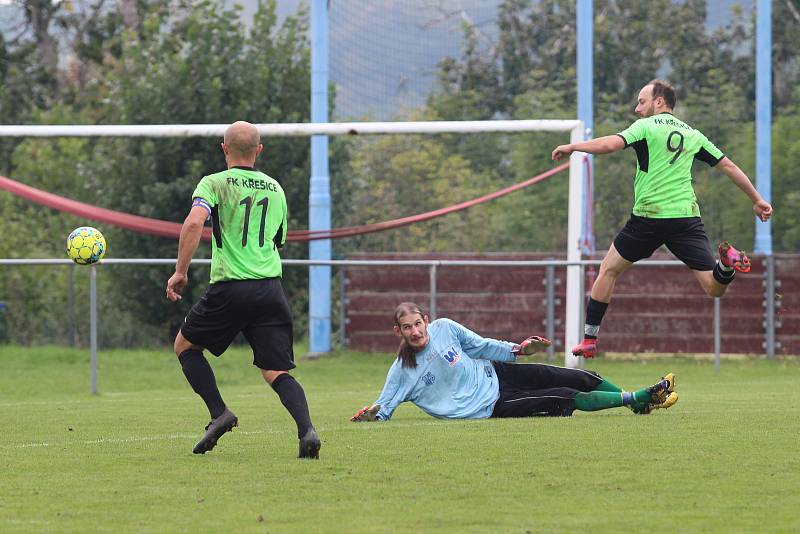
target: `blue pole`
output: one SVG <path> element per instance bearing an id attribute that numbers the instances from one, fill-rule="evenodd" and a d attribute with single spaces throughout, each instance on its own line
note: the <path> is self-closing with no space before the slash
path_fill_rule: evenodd
<path id="1" fill-rule="evenodd" d="M 577 0 L 577 7 L 577 105 L 578 119 L 584 123 L 586 129 L 585 138 L 594 138 L 593 129 L 593 0 Z M 582 253 L 589 255 L 595 252 L 595 242 L 591 220 L 594 185 L 593 180 L 583 189 L 582 198 L 582 208 L 581 245 Z M 594 177 L 593 158 L 589 154 L 588 172 Z M 587 168 L 582 166 L 583 184 L 587 182 Z"/>
<path id="2" fill-rule="evenodd" d="M 771 203 L 771 129 L 772 115 L 771 111 L 772 99 L 772 85 L 771 52 L 772 40 L 771 17 L 771 0 L 758 0 L 756 16 L 756 186 L 759 192 L 764 199 Z M 755 219 L 755 235 L 754 252 L 768 255 L 772 254 L 771 220 L 763 223 Z"/>
<path id="3" fill-rule="evenodd" d="M 311 123 L 328 123 L 328 72 L 329 68 L 328 45 L 328 0 L 311 0 Z M 312 355 L 331 351 L 331 268 L 327 266 L 311 266 L 309 270 L 309 350 Z M 331 206 L 328 161 L 328 136 L 315 135 L 311 137 L 311 171 L 309 201 L 309 230 L 331 229 Z M 309 243 L 309 259 L 331 260 L 331 240 L 316 240 Z"/>

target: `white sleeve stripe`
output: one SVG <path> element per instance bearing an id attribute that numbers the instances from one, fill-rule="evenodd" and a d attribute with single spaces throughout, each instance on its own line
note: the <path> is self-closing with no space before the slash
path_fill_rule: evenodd
<path id="1" fill-rule="evenodd" d="M 192 203 L 192 207 L 196 206 L 200 206 L 207 210 L 210 216 L 212 210 L 209 204 L 205 199 L 199 198 L 195 198 Z"/>

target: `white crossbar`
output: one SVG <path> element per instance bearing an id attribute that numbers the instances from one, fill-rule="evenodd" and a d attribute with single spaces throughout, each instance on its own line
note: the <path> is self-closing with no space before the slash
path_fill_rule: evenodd
<path id="1" fill-rule="evenodd" d="M 571 131 L 579 125 L 578 120 L 495 120 L 491 121 L 437 121 L 314 123 L 257 124 L 260 135 L 269 136 L 353 135 L 360 134 L 411 134 L 507 132 L 554 131 Z M 0 137 L 82 137 L 105 136 L 130 137 L 209 137 L 222 136 L 228 124 L 185 124 L 183 125 L 0 125 Z"/>

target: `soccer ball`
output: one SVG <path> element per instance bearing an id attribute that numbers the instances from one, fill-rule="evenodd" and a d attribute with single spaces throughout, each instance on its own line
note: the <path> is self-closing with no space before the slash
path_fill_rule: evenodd
<path id="1" fill-rule="evenodd" d="M 92 227 L 79 227 L 72 231 L 67 238 L 66 248 L 68 257 L 78 264 L 83 265 L 94 264 L 102 259 L 106 250 L 106 242 L 104 237 L 100 231 Z"/>

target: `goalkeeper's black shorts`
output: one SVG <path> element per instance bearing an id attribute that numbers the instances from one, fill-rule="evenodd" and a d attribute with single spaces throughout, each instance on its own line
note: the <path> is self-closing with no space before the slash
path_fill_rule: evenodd
<path id="1" fill-rule="evenodd" d="M 209 285 L 204 295 L 193 305 L 181 329 L 183 336 L 191 343 L 207 349 L 216 356 L 221 356 L 241 331 L 252 348 L 254 356 L 253 364 L 261 369 L 289 371 L 295 367 L 293 360 L 293 320 L 280 278 L 225 281 Z"/>
<path id="2" fill-rule="evenodd" d="M 499 381 L 500 393 L 491 417 L 571 416 L 575 408 L 575 397 L 577 393 L 593 391 L 602 381 L 601 377 L 594 372 L 543 364 L 521 364 L 498 362 L 492 362 Z"/>

